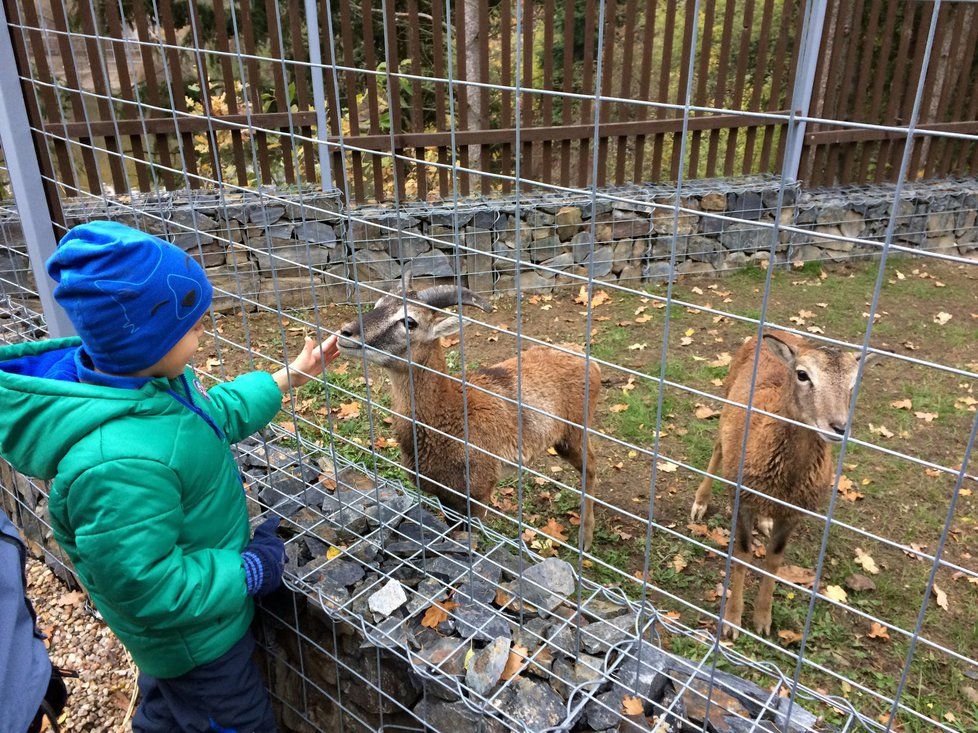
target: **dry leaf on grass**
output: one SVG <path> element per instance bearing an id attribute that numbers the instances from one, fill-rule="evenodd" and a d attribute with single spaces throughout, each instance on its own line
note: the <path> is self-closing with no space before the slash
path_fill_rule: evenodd
<path id="1" fill-rule="evenodd" d="M 680 554 L 676 554 L 672 559 L 670 563 L 671 567 L 678 573 L 682 572 L 683 569 L 687 567 L 688 563 L 685 557 Z"/>
<path id="2" fill-rule="evenodd" d="M 590 302 L 591 307 L 595 308 L 606 303 L 611 302 L 611 298 L 606 291 L 600 290 L 593 293 Z M 587 285 L 582 285 L 574 302 L 583 305 L 588 305 L 588 300 Z"/>
<path id="3" fill-rule="evenodd" d="M 880 571 L 873 558 L 867 553 L 866 553 L 857 547 L 855 550 L 855 562 L 863 568 L 867 572 L 873 575 L 878 574 Z"/>
<path id="4" fill-rule="evenodd" d="M 667 461 L 660 461 L 656 463 L 658 470 L 659 470 L 665 473 L 675 473 L 678 469 L 678 465 L 674 463 Z"/>
<path id="5" fill-rule="evenodd" d="M 298 434 L 297 433 L 297 428 L 294 422 L 290 421 L 283 421 L 277 424 L 284 430 L 294 435 Z"/>
<path id="6" fill-rule="evenodd" d="M 421 622 L 422 626 L 430 628 L 437 628 L 440 624 L 448 619 L 450 611 L 457 607 L 457 603 L 450 601 L 435 601 L 426 611 Z"/>
<path id="7" fill-rule="evenodd" d="M 545 525 L 541 529 L 542 532 L 558 540 L 565 541 L 568 537 L 565 527 L 551 517 Z"/>
<path id="8" fill-rule="evenodd" d="M 934 315 L 933 322 L 943 326 L 953 318 L 952 314 L 942 311 Z"/>
<path id="9" fill-rule="evenodd" d="M 644 716 L 644 706 L 642 700 L 638 697 L 626 695 L 622 700 L 622 713 L 627 716 Z"/>
<path id="10" fill-rule="evenodd" d="M 886 628 L 877 622 L 871 622 L 871 629 L 867 636 L 874 639 L 889 640 L 890 637 Z"/>
<path id="11" fill-rule="evenodd" d="M 623 412 L 629 409 L 629 405 L 625 403 L 618 403 L 610 406 L 609 411 L 613 413 L 618 413 Z"/>
<path id="12" fill-rule="evenodd" d="M 889 404 L 894 408 L 899 409 L 912 410 L 912 400 L 908 398 L 905 399 L 893 401 Z"/>
<path id="13" fill-rule="evenodd" d="M 824 595 L 831 600 L 841 603 L 846 603 L 848 599 L 846 591 L 841 587 L 837 585 L 827 585 L 824 591 Z"/>
<path id="14" fill-rule="evenodd" d="M 778 632 L 778 636 L 781 641 L 780 643 L 785 646 L 799 643 L 802 638 L 802 634 L 789 629 L 783 629 Z"/>
<path id="15" fill-rule="evenodd" d="M 855 489 L 852 480 L 848 478 L 845 474 L 841 474 L 838 484 L 839 492 L 841 498 L 847 501 L 854 502 L 865 497 L 865 495 Z"/>
<path id="16" fill-rule="evenodd" d="M 927 423 L 930 423 L 934 420 L 939 417 L 938 413 L 915 411 L 914 414 L 918 419 L 922 420 Z"/>
<path id="17" fill-rule="evenodd" d="M 720 415 L 720 412 L 709 407 L 709 406 L 697 403 L 694 412 L 695 417 L 699 419 L 709 419 Z"/>
<path id="18" fill-rule="evenodd" d="M 948 611 L 949 609 L 948 601 L 946 593 L 935 584 L 932 587 L 932 592 L 935 597 L 935 600 L 938 606 L 941 607 L 944 611 Z"/>
<path id="19" fill-rule="evenodd" d="M 711 367 L 721 367 L 728 366 L 732 360 L 732 356 L 727 352 L 722 352 L 717 355 L 717 359 L 707 364 Z"/>
<path id="20" fill-rule="evenodd" d="M 634 343 L 628 346 L 627 349 L 633 351 L 637 350 L 642 352 L 646 348 L 648 344 L 643 342 L 644 343 Z"/>
<path id="21" fill-rule="evenodd" d="M 340 404 L 337 410 L 337 415 L 340 420 L 348 420 L 358 418 L 360 414 L 360 403 L 356 401 Z"/>
<path id="22" fill-rule="evenodd" d="M 882 425 L 877 426 L 872 423 L 869 423 L 869 430 L 871 433 L 880 435 L 886 438 L 890 438 L 894 436 L 894 433 L 884 426 Z"/>
<path id="23" fill-rule="evenodd" d="M 811 587 L 815 579 L 815 570 L 794 565 L 782 565 L 778 570 L 778 576 L 783 579 L 790 582 L 803 587 Z"/>

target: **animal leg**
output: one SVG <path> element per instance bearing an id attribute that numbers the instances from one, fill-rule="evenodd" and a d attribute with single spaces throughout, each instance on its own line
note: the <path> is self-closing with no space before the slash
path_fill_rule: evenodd
<path id="1" fill-rule="evenodd" d="M 786 544 L 795 525 L 795 521 L 780 519 L 773 522 L 771 534 L 767 545 L 763 568 L 769 573 L 776 575 L 782 562 Z M 753 618 L 755 630 L 762 635 L 769 635 L 771 631 L 771 614 L 775 581 L 772 577 L 762 576 L 755 604 Z"/>
<path id="2" fill-rule="evenodd" d="M 732 564 L 731 573 L 730 592 L 726 602 L 726 609 L 724 615 L 722 635 L 735 641 L 739 634 L 743 610 L 743 599 L 744 581 L 747 568 L 751 561 L 751 538 L 754 521 L 753 512 L 748 508 L 741 505 L 739 513 L 734 544 L 734 557 L 743 562 L 736 562 Z"/>
<path id="3" fill-rule="evenodd" d="M 697 521 L 703 519 L 708 511 L 712 492 L 713 475 L 717 475 L 722 459 L 722 454 L 721 443 L 719 437 L 715 443 L 707 471 L 709 475 L 703 478 L 696 492 L 693 504 L 690 513 L 690 517 L 692 521 Z"/>
<path id="4" fill-rule="evenodd" d="M 563 440 L 554 446 L 557 453 L 572 465 L 581 475 L 582 479 L 586 479 L 582 490 L 587 494 L 581 519 L 580 530 L 584 536 L 583 547 L 585 551 L 590 550 L 593 541 L 594 521 L 593 493 L 595 486 L 595 459 L 589 443 L 587 447 L 587 468 L 585 474 L 581 448 L 580 433 L 569 440 Z"/>

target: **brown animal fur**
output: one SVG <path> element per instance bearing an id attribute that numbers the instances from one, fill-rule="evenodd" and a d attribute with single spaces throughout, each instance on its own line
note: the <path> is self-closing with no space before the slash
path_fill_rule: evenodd
<path id="1" fill-rule="evenodd" d="M 419 292 L 407 291 L 408 300 L 434 301 L 434 305 L 407 304 L 407 314 L 416 323 L 410 331 L 410 361 L 417 366 L 410 370 L 406 359 L 387 358 L 397 351 L 404 331 L 405 305 L 400 293 L 381 298 L 373 310 L 363 316 L 363 330 L 368 335 L 359 340 L 383 352 L 372 359 L 386 368 L 391 378 L 393 410 L 402 415 L 416 415 L 416 423 L 406 418 L 394 418 L 404 467 L 420 480 L 420 486 L 463 514 L 470 508 L 474 516 L 485 516 L 493 490 L 503 474 L 503 460 L 528 463 L 552 448 L 579 472 L 583 472 L 585 445 L 587 451 L 586 490 L 593 493 L 595 458 L 579 427 L 584 423 L 585 360 L 583 355 L 569 354 L 545 347 L 534 347 L 522 352 L 522 457 L 519 453 L 516 404 L 501 398 L 517 399 L 517 358 L 511 358 L 485 369 L 468 371 L 464 404 L 462 383 L 448 377 L 444 349 L 439 338 L 457 327 L 458 316 L 447 317 L 433 308 L 453 305 L 449 292 L 432 294 L 438 287 Z M 599 366 L 591 361 L 587 424 L 593 427 L 601 380 Z M 363 353 L 355 345 L 362 329 L 356 320 L 341 327 L 340 349 L 351 355 Z M 585 548 L 589 548 L 593 537 L 593 501 L 588 497 L 581 523 Z M 488 307 L 479 297 L 466 291 L 466 304 Z M 465 410 L 467 409 L 469 450 L 459 439 L 465 439 Z M 466 465 L 468 469 L 468 484 L 473 502 L 466 506 Z"/>
<path id="2" fill-rule="evenodd" d="M 764 570 L 776 576 L 788 540 L 800 517 L 798 512 L 766 497 L 778 499 L 808 510 L 819 509 L 831 488 L 833 469 L 830 440 L 836 443 L 845 427 L 850 397 L 858 362 L 852 355 L 828 346 L 815 346 L 803 338 L 782 332 L 764 335 L 752 404 L 754 408 L 811 425 L 833 434 L 825 438 L 815 431 L 752 411 L 741 484 L 765 495 L 741 491 L 734 544 L 735 556 L 745 564 L 734 563 L 724 622 L 724 634 L 736 639 L 743 611 L 743 587 L 746 564 L 751 562 L 751 537 L 756 519 L 770 518 L 772 525 L 764 559 Z M 726 404 L 721 414 L 718 435 L 708 469 L 709 474 L 721 473 L 728 481 L 737 481 L 744 435 L 745 409 Z M 725 396 L 744 405 L 748 402 L 756 339 L 750 339 L 741 347 L 732 362 L 725 383 Z M 754 627 L 759 634 L 770 634 L 774 579 L 763 575 L 754 609 Z M 705 516 L 709 505 L 713 480 L 707 475 L 698 488 L 690 515 L 695 521 Z M 809 378 L 802 381 L 800 371 Z"/>

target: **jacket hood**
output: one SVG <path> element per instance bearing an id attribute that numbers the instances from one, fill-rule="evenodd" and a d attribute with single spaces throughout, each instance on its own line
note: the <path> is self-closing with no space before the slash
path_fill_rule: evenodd
<path id="1" fill-rule="evenodd" d="M 19 472 L 45 480 L 53 478 L 64 455 L 80 440 L 108 421 L 136 411 L 141 401 L 160 388 L 155 379 L 140 389 L 121 389 L 78 382 L 74 356 L 81 344 L 77 337 L 18 344 L 0 347 L 0 455 Z"/>

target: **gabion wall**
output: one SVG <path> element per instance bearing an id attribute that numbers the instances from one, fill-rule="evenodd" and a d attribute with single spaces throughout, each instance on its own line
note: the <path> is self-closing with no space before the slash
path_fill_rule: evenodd
<path id="1" fill-rule="evenodd" d="M 217 289 L 235 295 L 216 299 L 217 310 L 231 310 L 243 297 L 246 305 L 289 309 L 356 300 L 352 282 L 387 290 L 410 262 L 415 277 L 449 281 L 461 270 L 464 285 L 480 293 L 503 294 L 516 290 L 516 241 L 520 241 L 520 289 L 525 292 L 548 292 L 592 271 L 597 279 L 632 287 L 669 277 L 674 210 L 650 206 L 675 203 L 669 188 L 650 186 L 608 190 L 637 204 L 553 194 L 523 194 L 519 198 L 466 200 L 458 206 L 410 204 L 395 212 L 383 207 L 344 210 L 338 197 L 320 192 L 266 191 L 236 195 L 202 192 L 124 197 L 97 203 L 77 202 L 66 210 L 69 226 L 97 218 L 112 218 L 169 238 L 201 260 Z M 779 181 L 766 178 L 691 183 L 680 204 L 686 210 L 678 216 L 675 271 L 679 274 L 712 274 L 763 263 L 770 259 L 770 228 L 761 224 L 773 222 Z M 801 228 L 804 232 L 781 231 L 775 257 L 778 264 L 826 260 L 837 261 L 874 256 L 880 248 L 832 237 L 883 240 L 892 206 L 893 190 L 884 186 L 804 192 L 788 187 L 783 195 L 781 223 Z M 978 249 L 978 179 L 907 185 L 899 204 L 894 239 L 896 245 L 973 256 Z M 4 251 L 0 258 L 0 292 L 24 297 L 33 286 L 20 228 L 12 207 L 0 212 Z M 595 244 L 591 254 L 592 218 Z"/>

